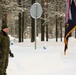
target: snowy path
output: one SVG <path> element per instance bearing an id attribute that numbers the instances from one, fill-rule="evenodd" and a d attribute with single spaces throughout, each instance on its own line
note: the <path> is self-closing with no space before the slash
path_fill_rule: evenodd
<path id="1" fill-rule="evenodd" d="M 57 52 L 53 53 L 52 51 L 52 54 L 49 50 L 48 52 L 43 50 L 44 51 L 34 51 L 36 50 L 29 51 L 31 50 L 26 51 L 26 47 L 25 49 L 23 48 L 24 49 L 23 52 L 23 53 L 19 50 L 17 50 L 15 53 L 14 51 L 15 56 L 14 58 L 10 58 L 9 63 L 8 69 L 7 72 L 8 70 L 8 75 L 11 75 L 9 74 L 14 75 L 75 75 L 76 73 L 76 58 L 75 60 L 76 56 L 74 58 L 74 55 L 69 57 L 70 56 L 66 56 L 66 57 Z M 20 48 L 18 47 L 20 49 L 21 48 L 22 50 L 21 46 Z M 16 48 L 17 48 L 17 47 L 13 47 Z M 18 51 L 18 53 L 16 52 Z"/>
<path id="2" fill-rule="evenodd" d="M 63 51 L 64 47 L 63 43 L 59 42 L 59 43 L 52 42 L 51 44 L 47 43 L 46 48 L 47 46 L 47 49 L 43 49 L 42 46 L 39 46 L 44 44 L 42 43 L 37 46 L 38 48 L 35 50 L 33 46 L 35 44 L 31 44 L 31 45 L 30 47 L 30 43 L 28 47 L 27 44 L 28 42 L 24 44 L 19 44 L 11 46 L 11 50 L 13 51 L 15 57 L 14 58 L 10 58 L 9 61 L 9 65 L 7 71 L 8 75 L 76 75 L 76 51 L 75 42 L 74 45 L 70 44 L 69 44 L 70 46 L 68 52 L 67 50 L 67 55 L 65 56 L 63 55 Z"/>

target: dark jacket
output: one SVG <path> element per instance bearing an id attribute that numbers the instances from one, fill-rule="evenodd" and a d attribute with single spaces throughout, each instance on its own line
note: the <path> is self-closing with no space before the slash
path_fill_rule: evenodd
<path id="1" fill-rule="evenodd" d="M 7 36 L 7 32 L 6 34 L 5 32 L 1 30 L 0 33 L 0 56 L 1 58 L 5 58 L 5 60 L 8 56 L 10 49 L 10 40 L 8 34 Z"/>

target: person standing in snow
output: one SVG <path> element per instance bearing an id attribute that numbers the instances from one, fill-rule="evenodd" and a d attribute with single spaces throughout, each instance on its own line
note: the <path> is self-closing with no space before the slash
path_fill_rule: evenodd
<path id="1" fill-rule="evenodd" d="M 7 25 L 2 25 L 2 28 L 0 32 L 0 75 L 7 75 L 6 72 L 7 67 L 8 65 L 8 61 L 9 55 L 12 57 L 14 57 L 13 53 L 11 53 L 10 46 L 10 40 L 8 34 L 8 29 Z"/>

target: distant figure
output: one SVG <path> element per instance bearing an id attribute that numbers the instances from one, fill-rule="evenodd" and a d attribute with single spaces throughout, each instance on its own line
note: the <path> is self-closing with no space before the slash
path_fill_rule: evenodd
<path id="1" fill-rule="evenodd" d="M 6 73 L 7 65 L 8 67 L 8 62 L 9 54 L 12 58 L 13 57 L 15 56 L 11 53 L 10 46 L 10 41 L 9 37 L 7 33 L 8 33 L 8 29 L 7 25 L 2 25 L 2 27 L 0 33 L 0 75 L 7 75 Z"/>

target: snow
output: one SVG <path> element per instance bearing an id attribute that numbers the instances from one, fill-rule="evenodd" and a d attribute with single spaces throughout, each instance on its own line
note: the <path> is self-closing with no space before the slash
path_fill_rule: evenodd
<path id="1" fill-rule="evenodd" d="M 37 38 L 37 49 L 35 49 L 35 45 L 34 41 L 32 44 L 30 41 L 30 39 L 23 40 L 25 41 L 23 43 L 19 43 L 15 41 L 13 41 L 13 46 L 12 43 L 10 47 L 12 51 L 13 52 L 15 57 L 13 58 L 10 57 L 9 60 L 9 64 L 7 70 L 7 74 L 10 75 L 76 75 L 76 45 L 75 47 L 76 43 L 76 39 L 72 37 L 69 40 L 69 47 L 67 51 L 66 55 L 64 55 L 64 41 L 60 42 L 60 39 L 58 39 L 58 42 L 55 42 L 55 39 L 50 39 L 48 40 L 50 41 L 46 42 L 47 41 L 41 42 L 39 38 Z"/>

